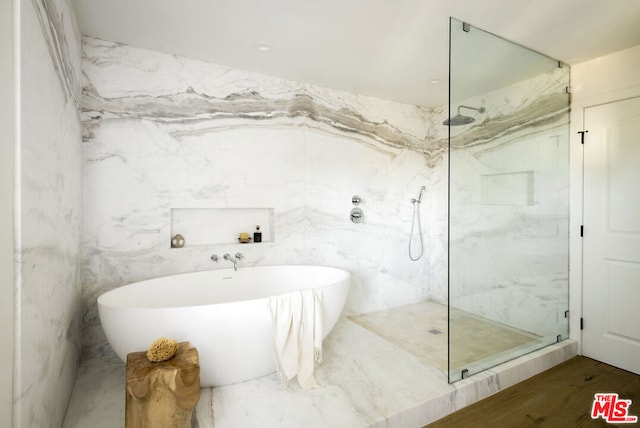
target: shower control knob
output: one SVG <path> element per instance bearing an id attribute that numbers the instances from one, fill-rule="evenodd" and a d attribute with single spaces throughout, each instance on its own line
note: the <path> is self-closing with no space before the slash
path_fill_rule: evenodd
<path id="1" fill-rule="evenodd" d="M 351 210 L 350 214 L 350 218 L 353 223 L 359 223 L 362 221 L 363 217 L 363 212 L 361 208 L 357 207 Z"/>
<path id="2" fill-rule="evenodd" d="M 352 195 L 352 204 L 355 206 L 359 205 L 361 203 L 361 199 L 358 195 L 354 195 L 353 197 Z"/>

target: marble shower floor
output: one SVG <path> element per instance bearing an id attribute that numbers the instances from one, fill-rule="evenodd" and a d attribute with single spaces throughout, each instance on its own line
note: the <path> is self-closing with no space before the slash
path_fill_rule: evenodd
<path id="1" fill-rule="evenodd" d="M 431 301 L 427 301 L 378 312 L 349 317 L 349 319 L 389 341 L 427 364 L 434 365 L 445 373 L 448 369 L 448 335 L 447 306 Z M 451 361 L 453 367 L 462 369 L 471 364 L 477 365 L 477 361 L 486 362 L 485 366 L 491 366 L 492 357 L 496 355 L 503 356 L 511 352 L 517 352 L 524 347 L 531 346 L 535 347 L 541 341 L 539 336 L 504 325 L 452 308 L 451 315 L 455 333 L 453 337 Z"/>
<path id="2" fill-rule="evenodd" d="M 453 384 L 448 384 L 445 373 L 436 364 L 415 356 L 410 352 L 363 327 L 350 319 L 344 318 L 339 321 L 332 332 L 324 341 L 324 362 L 316 369 L 316 376 L 322 387 L 310 390 L 301 390 L 294 381 L 283 391 L 277 374 L 273 374 L 238 384 L 212 388 L 203 388 L 196 410 L 197 426 L 201 428 L 217 428 L 254 426 L 286 428 L 309 427 L 420 427 L 562 362 L 576 355 L 576 341 L 568 340 L 528 354 Z M 81 365 L 64 423 L 65 428 L 87 427 L 98 428 L 124 427 L 124 402 L 125 366 L 116 356 L 87 360 Z"/>

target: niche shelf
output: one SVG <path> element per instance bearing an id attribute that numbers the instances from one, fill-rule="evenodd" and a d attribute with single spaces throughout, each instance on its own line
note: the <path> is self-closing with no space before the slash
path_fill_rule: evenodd
<path id="1" fill-rule="evenodd" d="M 507 173 L 487 174 L 482 176 L 482 203 L 485 205 L 526 206 L 530 206 L 534 205 L 534 171 L 520 171 Z"/>
<path id="2" fill-rule="evenodd" d="M 171 235 L 168 239 L 169 243 L 172 237 L 180 233 L 184 238 L 184 248 L 198 246 L 222 244 L 240 244 L 238 237 L 241 232 L 249 233 L 252 239 L 250 243 L 242 245 L 253 245 L 253 234 L 256 229 L 256 225 L 260 225 L 260 229 L 262 233 L 262 243 L 274 242 L 274 208 L 258 208 L 250 207 L 248 208 L 171 208 Z"/>

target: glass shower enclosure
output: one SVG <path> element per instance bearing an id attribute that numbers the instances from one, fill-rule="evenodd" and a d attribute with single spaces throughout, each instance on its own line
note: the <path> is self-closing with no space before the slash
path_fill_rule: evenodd
<path id="1" fill-rule="evenodd" d="M 569 157 L 569 67 L 558 61 L 452 18 L 450 22 L 450 62 L 449 119 L 442 124 L 449 127 L 449 329 L 448 378 L 453 382 L 501 363 L 568 338 Z"/>

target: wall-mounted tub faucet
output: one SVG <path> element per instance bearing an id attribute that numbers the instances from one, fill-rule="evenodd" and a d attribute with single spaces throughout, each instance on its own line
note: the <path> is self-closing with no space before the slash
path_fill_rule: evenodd
<path id="1" fill-rule="evenodd" d="M 223 255 L 223 259 L 231 261 L 233 263 L 234 271 L 237 271 L 237 265 L 240 260 L 245 257 L 239 252 L 232 257 L 230 254 L 226 253 Z"/>

